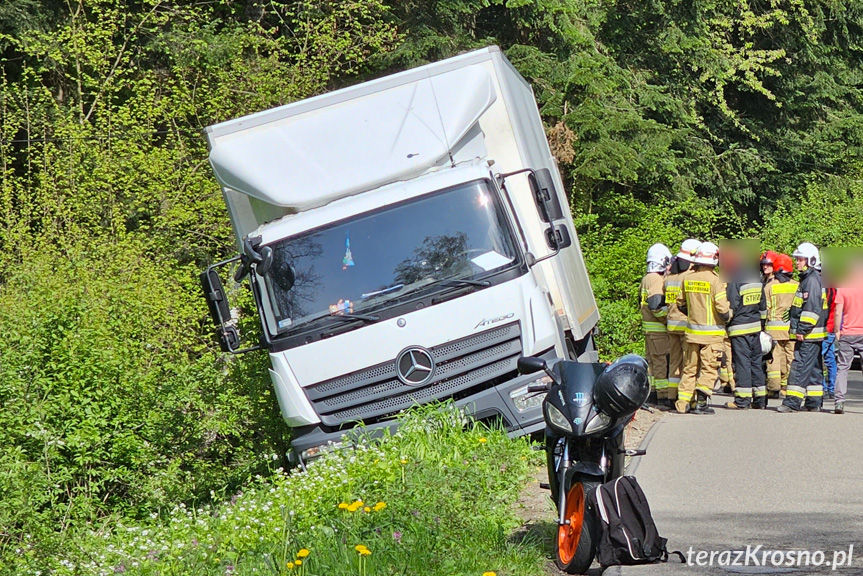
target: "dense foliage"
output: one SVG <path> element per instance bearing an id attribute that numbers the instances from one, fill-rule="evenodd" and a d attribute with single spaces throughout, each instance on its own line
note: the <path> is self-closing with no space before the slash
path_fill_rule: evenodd
<path id="1" fill-rule="evenodd" d="M 264 466 L 260 453 L 283 453 L 287 440 L 258 354 L 228 360 L 213 345 L 195 279 L 202 267 L 234 251 L 228 218 L 208 166 L 201 130 L 209 124 L 492 43 L 498 44 L 533 86 L 567 187 L 603 317 L 599 342 L 606 356 L 630 350 L 640 336 L 634 298 L 647 247 L 657 240 L 675 244 L 688 236 L 707 238 L 758 236 L 766 247 L 787 250 L 803 239 L 826 245 L 854 244 L 863 232 L 861 176 L 863 169 L 863 4 L 849 0 L 707 0 L 695 3 L 679 0 L 222 0 L 5 0 L 0 3 L 0 248 L 0 441 L 0 558 L 27 544 L 36 556 L 61 547 L 68 531 L 113 517 L 140 517 L 153 510 L 234 490 Z"/>
<path id="2" fill-rule="evenodd" d="M 97 531 L 73 533 L 75 546 L 60 554 L 40 558 L 26 543 L 15 561 L 15 570 L 25 575 L 47 570 L 59 576 L 84 574 L 109 576 L 117 573 L 222 575 L 228 574 L 299 575 L 409 574 L 420 575 L 500 573 L 514 575 L 537 574 L 544 557 L 540 541 L 512 542 L 507 535 L 517 524 L 513 503 L 541 455 L 532 451 L 525 439 L 510 441 L 505 432 L 468 421 L 462 413 L 450 405 L 416 410 L 402 417 L 403 427 L 393 436 L 380 441 L 359 438 L 355 448 L 331 452 L 310 463 L 307 472 L 275 470 L 265 478 L 259 476 L 222 505 L 174 506 L 143 521 L 122 523 Z"/>

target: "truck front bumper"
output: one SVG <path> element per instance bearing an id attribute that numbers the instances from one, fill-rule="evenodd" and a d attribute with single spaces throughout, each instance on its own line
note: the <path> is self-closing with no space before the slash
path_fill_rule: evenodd
<path id="1" fill-rule="evenodd" d="M 520 375 L 494 387 L 454 401 L 457 407 L 462 408 L 476 420 L 491 422 L 500 422 L 511 438 L 536 432 L 545 429 L 540 399 L 542 395 L 529 395 L 535 397 L 533 402 L 520 402 L 517 406 L 516 399 L 520 396 L 525 396 L 527 386 L 544 375 L 540 374 Z M 349 443 L 353 432 L 362 431 L 376 437 L 382 436 L 385 430 L 396 431 L 399 422 L 393 418 L 354 429 L 329 432 L 317 426 L 304 430 L 292 440 L 292 454 L 288 455 L 292 462 L 303 462 L 318 455 L 330 446 L 341 447 Z M 556 358 L 553 349 L 541 355 L 550 363 Z"/>

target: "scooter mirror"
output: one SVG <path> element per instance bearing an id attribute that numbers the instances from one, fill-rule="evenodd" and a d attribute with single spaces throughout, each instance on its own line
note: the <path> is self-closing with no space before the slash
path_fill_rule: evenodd
<path id="1" fill-rule="evenodd" d="M 520 357 L 517 362 L 517 369 L 520 374 L 530 374 L 545 370 L 547 370 L 547 364 L 544 359 L 537 357 Z"/>

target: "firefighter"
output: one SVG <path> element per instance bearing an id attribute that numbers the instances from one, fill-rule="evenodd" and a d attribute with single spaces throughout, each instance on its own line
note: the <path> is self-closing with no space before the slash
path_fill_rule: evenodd
<path id="1" fill-rule="evenodd" d="M 735 389 L 735 384 L 733 366 L 733 354 L 730 339 L 726 337 L 723 342 L 723 352 L 720 364 L 718 375 L 720 387 L 724 393 L 733 393 Z"/>
<path id="2" fill-rule="evenodd" d="M 683 354 L 685 343 L 685 333 L 687 322 L 686 315 L 677 308 L 676 301 L 681 289 L 682 280 L 691 268 L 694 257 L 701 242 L 694 239 L 687 239 L 681 245 L 680 250 L 673 260 L 669 274 L 665 277 L 665 301 L 668 308 L 667 322 L 668 344 L 669 353 L 668 384 L 665 402 L 659 403 L 670 409 L 674 408 L 683 367 Z"/>
<path id="3" fill-rule="evenodd" d="M 642 280 L 640 288 L 640 300 L 643 330 L 645 334 L 645 344 L 647 360 L 654 391 L 651 392 L 650 400 L 659 405 L 659 401 L 667 399 L 668 377 L 668 340 L 666 323 L 668 308 L 665 302 L 664 278 L 669 269 L 672 256 L 666 245 L 659 243 L 652 245 L 647 254 L 647 273 Z"/>
<path id="4" fill-rule="evenodd" d="M 821 407 L 823 396 L 823 376 L 822 343 L 826 336 L 826 321 L 827 317 L 826 300 L 820 276 L 820 256 L 817 248 L 810 243 L 801 243 L 792 255 L 795 259 L 795 265 L 800 274 L 799 285 L 789 312 L 790 333 L 795 339 L 793 360 L 785 397 L 782 404 L 777 411 L 781 413 L 797 412 L 803 408 L 809 411 L 818 411 Z"/>
<path id="5" fill-rule="evenodd" d="M 793 268 L 791 258 L 787 255 L 768 251 L 762 255 L 761 264 L 765 283 L 764 290 L 767 309 L 767 314 L 765 330 L 773 338 L 775 345 L 767 366 L 767 382 L 768 398 L 784 397 L 794 354 L 794 340 L 789 339 L 789 326 L 788 315 L 798 288 L 798 282 L 792 278 Z"/>
<path id="6" fill-rule="evenodd" d="M 714 243 L 706 242 L 700 245 L 693 262 L 694 268 L 683 280 L 680 294 L 676 302 L 678 309 L 687 314 L 686 342 L 684 354 L 684 366 L 676 404 L 677 413 L 714 414 L 708 403 L 717 376 L 723 350 L 723 342 L 726 336 L 726 324 L 731 318 L 724 284 L 714 270 L 718 263 L 718 248 Z M 693 409 L 689 407 L 694 395 L 697 403 Z"/>
<path id="7" fill-rule="evenodd" d="M 766 377 L 763 368 L 763 357 L 760 337 L 762 322 L 766 320 L 767 311 L 761 279 L 755 271 L 737 261 L 728 261 L 724 271 L 730 279 L 725 288 L 732 317 L 726 326 L 731 345 L 735 379 L 734 400 L 726 404 L 727 409 L 762 409 L 766 407 L 767 401 Z"/>

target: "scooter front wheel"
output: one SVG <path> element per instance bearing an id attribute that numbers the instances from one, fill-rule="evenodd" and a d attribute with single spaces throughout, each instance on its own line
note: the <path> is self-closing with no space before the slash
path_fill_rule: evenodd
<path id="1" fill-rule="evenodd" d="M 569 574 L 585 574 L 593 562 L 595 552 L 595 542 L 597 521 L 594 513 L 588 509 L 587 497 L 599 484 L 595 482 L 580 482 L 576 481 L 567 489 L 566 506 L 564 517 L 566 524 L 559 526 L 556 562 L 558 568 Z"/>

